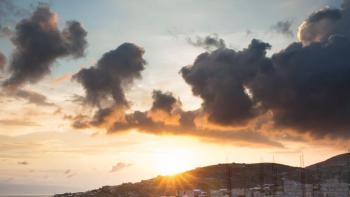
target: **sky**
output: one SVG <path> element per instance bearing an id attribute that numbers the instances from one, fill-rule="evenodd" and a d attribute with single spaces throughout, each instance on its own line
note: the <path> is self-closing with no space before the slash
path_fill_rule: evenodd
<path id="1" fill-rule="evenodd" d="M 168 0 L 122 1 L 102 0 L 18 1 L 0 0 L 0 108 L 0 194 L 47 194 L 86 190 L 129 182 L 135 182 L 161 175 L 168 175 L 202 166 L 231 162 L 245 163 L 276 162 L 294 166 L 309 165 L 347 151 L 350 137 L 349 129 L 350 105 L 350 61 L 348 53 L 350 48 L 350 2 L 338 0 L 267 0 L 263 1 L 243 0 Z M 305 164 L 300 164 L 300 154 L 304 155 Z"/>

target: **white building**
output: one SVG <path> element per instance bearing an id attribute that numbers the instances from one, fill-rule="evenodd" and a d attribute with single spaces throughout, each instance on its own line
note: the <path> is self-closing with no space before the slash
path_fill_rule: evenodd
<path id="1" fill-rule="evenodd" d="M 350 185 L 346 183 L 339 182 L 339 180 L 335 179 L 325 181 L 318 186 L 310 184 L 304 184 L 304 185 L 299 182 L 294 181 L 290 180 L 284 180 L 284 183 L 282 187 L 275 187 L 271 184 L 267 184 L 262 187 L 256 187 L 247 189 L 241 188 L 236 188 L 232 189 L 232 197 L 304 197 L 350 197 Z M 210 190 L 210 197 L 228 197 L 226 189 L 222 189 L 218 190 Z"/>

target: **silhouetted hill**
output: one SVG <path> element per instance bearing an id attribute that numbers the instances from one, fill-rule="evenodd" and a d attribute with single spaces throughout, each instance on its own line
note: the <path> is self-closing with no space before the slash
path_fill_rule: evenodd
<path id="1" fill-rule="evenodd" d="M 350 164 L 350 153 L 344 153 L 346 154 L 341 154 L 333 157 L 322 162 L 317 163 L 313 165 L 308 166 L 307 168 L 312 169 L 316 169 L 317 167 L 325 169 L 325 168 L 334 167 L 345 167 Z"/>
<path id="2" fill-rule="evenodd" d="M 315 176 L 319 176 L 321 180 L 323 180 L 333 178 L 337 178 L 341 180 L 342 181 L 350 183 L 350 153 L 348 153 L 344 154 L 338 155 L 324 161 L 307 167 L 306 169 L 312 171 Z"/>
<path id="3" fill-rule="evenodd" d="M 69 197 L 67 196 L 78 197 L 93 196 L 97 197 L 101 196 L 106 197 L 119 195 L 124 196 L 131 194 L 135 196 L 145 197 L 158 196 L 155 194 L 174 194 L 176 189 L 187 189 L 200 188 L 205 190 L 226 188 L 230 176 L 232 187 L 253 187 L 265 184 L 282 184 L 282 179 L 288 179 L 306 183 L 317 182 L 332 178 L 339 178 L 350 183 L 350 168 L 350 154 L 342 154 L 319 163 L 303 168 L 293 167 L 285 165 L 270 163 L 244 164 L 233 163 L 229 164 L 221 164 L 198 168 L 173 176 L 159 176 L 155 178 L 135 183 L 126 183 L 116 186 L 106 186 L 99 189 L 81 193 L 57 195 L 55 197 Z"/>

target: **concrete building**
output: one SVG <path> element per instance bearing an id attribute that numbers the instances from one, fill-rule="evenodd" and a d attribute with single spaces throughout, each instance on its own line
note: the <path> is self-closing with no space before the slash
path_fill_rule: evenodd
<path id="1" fill-rule="evenodd" d="M 317 185 L 309 184 L 302 184 L 296 181 L 285 179 L 283 185 L 278 187 L 272 184 L 266 184 L 262 187 L 244 188 L 236 188 L 232 189 L 232 197 L 350 197 L 350 185 L 346 183 L 341 182 L 336 179 L 331 179 L 321 183 Z M 229 197 L 227 189 L 212 190 L 208 193 L 199 189 L 195 189 L 193 190 L 183 191 L 178 193 L 177 197 Z"/>
<path id="2" fill-rule="evenodd" d="M 329 179 L 331 180 L 327 180 L 325 183 L 321 184 L 321 191 L 322 197 L 349 197 L 350 195 L 350 184 L 339 182 L 339 180 L 335 179 Z"/>

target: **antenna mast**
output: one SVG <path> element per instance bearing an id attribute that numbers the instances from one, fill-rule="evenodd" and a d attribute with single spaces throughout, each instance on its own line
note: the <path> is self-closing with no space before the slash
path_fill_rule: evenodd
<path id="1" fill-rule="evenodd" d="M 230 197 L 232 196 L 232 179 L 231 181 L 232 175 L 232 171 L 231 164 L 226 164 L 226 174 L 227 190 L 228 190 L 227 193 Z"/>
<path id="2" fill-rule="evenodd" d="M 305 176 L 304 161 L 304 155 L 302 151 L 300 154 L 300 178 L 302 197 L 306 197 L 306 193 L 305 189 L 306 191 L 305 184 Z"/>

